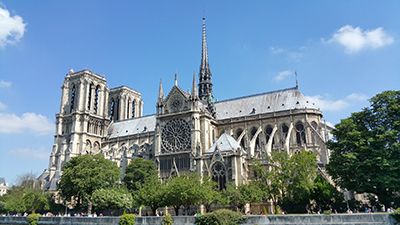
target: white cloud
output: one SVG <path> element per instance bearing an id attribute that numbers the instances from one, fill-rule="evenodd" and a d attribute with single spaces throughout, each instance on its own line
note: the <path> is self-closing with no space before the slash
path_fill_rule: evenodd
<path id="1" fill-rule="evenodd" d="M 0 47 L 3 47 L 7 44 L 12 44 L 18 42 L 23 36 L 25 31 L 25 27 L 26 25 L 23 21 L 22 17 L 21 17 L 17 15 L 11 16 L 9 11 L 0 5 Z"/>
<path id="2" fill-rule="evenodd" d="M 49 156 L 49 151 L 44 148 L 37 149 L 23 148 L 18 148 L 20 149 L 12 150 L 8 153 L 10 154 L 19 157 L 31 158 L 42 159 L 47 159 Z"/>
<path id="3" fill-rule="evenodd" d="M 364 94 L 360 93 L 353 93 L 343 98 L 345 99 L 341 99 L 334 101 L 325 99 L 321 96 L 320 95 L 312 96 L 307 96 L 305 97 L 309 99 L 309 101 L 313 103 L 323 111 L 339 111 L 346 108 L 350 105 L 349 100 L 353 103 L 355 102 L 353 101 L 365 101 L 369 98 Z"/>
<path id="4" fill-rule="evenodd" d="M 3 104 L 5 103 L 0 102 L 0 111 L 3 111 L 7 109 L 8 108 L 7 105 Z"/>
<path id="5" fill-rule="evenodd" d="M 292 74 L 293 73 L 289 70 L 285 70 L 287 71 L 280 72 L 279 75 L 275 76 L 277 77 L 272 78 L 277 81 L 280 81 L 284 79 L 288 76 Z"/>
<path id="6" fill-rule="evenodd" d="M 0 113 L 0 133 L 14 133 L 29 132 L 33 133 L 37 135 L 45 135 L 50 132 L 54 132 L 55 128 L 54 124 L 49 119 L 42 115 L 38 115 L 34 113 L 25 113 L 20 117 L 14 114 Z"/>
<path id="7" fill-rule="evenodd" d="M 283 52 L 284 50 L 282 48 L 278 48 L 270 47 L 270 51 L 275 54 L 278 54 Z"/>
<path id="8" fill-rule="evenodd" d="M 309 101 L 313 103 L 323 111 L 339 111 L 349 106 L 349 104 L 343 100 L 339 100 L 335 101 L 323 99 L 323 97 L 319 95 L 315 95 L 317 96 L 307 96 L 305 97 L 309 99 Z"/>
<path id="9" fill-rule="evenodd" d="M 7 81 L 0 80 L 0 87 L 10 87 L 12 83 L 13 82 L 5 82 Z"/>
<path id="10" fill-rule="evenodd" d="M 289 52 L 288 55 L 288 61 L 291 62 L 300 62 L 301 58 L 303 57 L 303 53 L 295 52 Z"/>
<path id="11" fill-rule="evenodd" d="M 367 96 L 363 94 L 353 93 L 352 94 L 346 97 L 348 99 L 358 101 L 365 101 L 369 98 Z"/>
<path id="12" fill-rule="evenodd" d="M 364 31 L 359 27 L 354 28 L 350 25 L 345 25 L 338 30 L 332 37 L 328 42 L 329 43 L 335 42 L 342 45 L 346 48 L 345 52 L 350 54 L 357 52 L 364 48 L 377 48 L 385 46 L 390 44 L 394 42 L 394 38 L 384 32 L 382 27 L 379 27 L 373 30 Z"/>

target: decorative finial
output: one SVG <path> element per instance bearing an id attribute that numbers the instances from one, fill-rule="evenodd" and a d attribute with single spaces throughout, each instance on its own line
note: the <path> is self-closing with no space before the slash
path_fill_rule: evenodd
<path id="1" fill-rule="evenodd" d="M 175 86 L 177 86 L 177 73 L 175 73 Z"/>
<path id="2" fill-rule="evenodd" d="M 71 66 L 71 70 L 69 72 L 70 74 L 74 73 L 74 71 L 72 67 Z"/>
<path id="3" fill-rule="evenodd" d="M 295 71 L 296 83 L 296 88 L 298 88 L 298 82 L 297 75 L 297 71 Z"/>

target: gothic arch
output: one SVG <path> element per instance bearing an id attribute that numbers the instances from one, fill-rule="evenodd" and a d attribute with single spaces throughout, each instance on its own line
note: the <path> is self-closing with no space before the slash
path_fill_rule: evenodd
<path id="1" fill-rule="evenodd" d="M 70 112 L 72 112 L 73 108 L 74 110 L 75 104 L 76 92 L 76 88 L 75 84 L 72 84 L 71 93 L 70 109 Z"/>
<path id="2" fill-rule="evenodd" d="M 306 144 L 307 143 L 306 140 L 305 128 L 302 122 L 297 122 L 295 126 L 296 136 L 296 143 L 298 146 L 302 146 Z"/>
<path id="3" fill-rule="evenodd" d="M 273 136 L 271 137 L 273 131 L 273 127 L 270 125 L 268 125 L 265 129 L 266 144 L 267 142 L 268 144 L 269 139 L 272 138 L 272 147 L 275 143 L 275 138 Z"/>
<path id="4" fill-rule="evenodd" d="M 211 168 L 211 176 L 213 181 L 217 182 L 218 190 L 220 191 L 226 189 L 227 177 L 227 171 L 225 167 L 222 162 L 218 161 L 214 163 Z"/>

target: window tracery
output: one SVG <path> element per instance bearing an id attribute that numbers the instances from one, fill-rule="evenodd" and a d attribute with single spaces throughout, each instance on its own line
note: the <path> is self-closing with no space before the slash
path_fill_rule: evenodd
<path id="1" fill-rule="evenodd" d="M 164 127 L 161 134 L 162 149 L 162 153 L 168 152 L 172 152 L 185 151 L 190 149 L 191 147 L 191 138 L 190 133 L 191 131 L 190 126 L 188 122 L 182 119 L 178 118 L 179 119 L 174 119 L 168 122 Z"/>
<path id="2" fill-rule="evenodd" d="M 98 106 L 99 89 L 99 86 L 97 86 L 95 90 L 95 94 L 94 109 L 94 114 L 97 114 Z"/>
<path id="3" fill-rule="evenodd" d="M 289 129 L 287 125 L 285 124 L 283 124 L 281 128 L 281 137 L 280 135 L 281 140 L 280 138 L 281 146 L 283 147 L 287 137 Z"/>
<path id="4" fill-rule="evenodd" d="M 268 143 L 268 142 L 271 137 L 271 136 L 273 129 L 271 126 L 268 126 L 265 131 L 266 137 L 266 143 Z M 273 136 L 272 139 L 273 137 L 272 142 L 272 146 L 275 144 L 274 141 L 275 140 Z"/>
<path id="5" fill-rule="evenodd" d="M 218 190 L 221 191 L 225 189 L 226 189 L 226 172 L 224 167 L 221 162 L 217 162 L 213 167 L 212 171 L 212 180 L 216 182 L 217 182 L 218 186 Z"/>
<path id="6" fill-rule="evenodd" d="M 298 123 L 297 123 L 295 127 L 296 131 L 296 142 L 298 146 L 303 146 L 301 145 L 306 144 L 306 140 L 305 131 L 303 124 L 300 122 Z"/>

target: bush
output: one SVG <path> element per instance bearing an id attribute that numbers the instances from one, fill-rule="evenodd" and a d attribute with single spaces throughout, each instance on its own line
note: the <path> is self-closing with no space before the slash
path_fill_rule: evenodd
<path id="1" fill-rule="evenodd" d="M 134 214 L 125 214 L 121 216 L 120 220 L 119 225 L 134 225 L 135 223 L 135 219 L 136 215 Z"/>
<path id="2" fill-rule="evenodd" d="M 326 215 L 331 215 L 333 213 L 329 210 L 325 210 L 323 213 Z"/>
<path id="3" fill-rule="evenodd" d="M 167 215 L 163 216 L 163 220 L 162 225 L 172 225 L 173 223 L 173 219 L 172 219 L 170 214 L 165 214 Z"/>
<path id="4" fill-rule="evenodd" d="M 222 209 L 203 215 L 196 218 L 196 225 L 207 225 L 211 224 L 216 225 L 234 225 L 239 224 L 244 222 L 247 218 L 242 216 L 235 212 L 227 209 Z"/>
<path id="5" fill-rule="evenodd" d="M 33 210 L 33 213 L 27 216 L 27 218 L 29 225 L 37 225 L 39 220 L 40 214 L 36 214 Z"/>
<path id="6" fill-rule="evenodd" d="M 279 209 L 277 205 L 275 207 L 275 214 L 280 214 L 279 211 Z"/>
<path id="7" fill-rule="evenodd" d="M 395 210 L 394 213 L 391 214 L 393 218 L 397 221 L 395 224 L 400 224 L 400 208 L 399 208 Z"/>
<path id="8" fill-rule="evenodd" d="M 267 215 L 267 212 L 265 206 L 263 207 L 264 215 Z"/>

